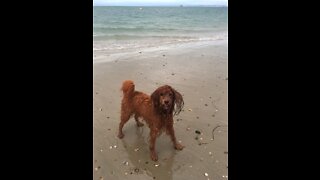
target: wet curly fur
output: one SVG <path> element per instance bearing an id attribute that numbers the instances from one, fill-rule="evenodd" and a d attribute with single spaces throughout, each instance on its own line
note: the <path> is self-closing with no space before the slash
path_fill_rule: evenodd
<path id="1" fill-rule="evenodd" d="M 171 87 L 167 85 L 162 86 L 155 90 L 150 96 L 144 93 L 135 90 L 135 84 L 130 80 L 124 81 L 121 89 L 123 92 L 123 97 L 121 105 L 121 120 L 119 126 L 118 138 L 123 138 L 124 136 L 122 129 L 124 125 L 130 118 L 133 114 L 138 127 L 145 125 L 139 121 L 139 117 L 146 121 L 150 129 L 150 145 L 151 159 L 155 161 L 159 160 L 155 151 L 155 142 L 157 137 L 164 131 L 170 136 L 173 143 L 175 149 L 181 150 L 185 147 L 178 143 L 175 136 L 173 125 L 173 116 L 178 115 L 181 111 L 183 107 L 184 103 L 183 99 L 180 93 L 175 90 Z"/>

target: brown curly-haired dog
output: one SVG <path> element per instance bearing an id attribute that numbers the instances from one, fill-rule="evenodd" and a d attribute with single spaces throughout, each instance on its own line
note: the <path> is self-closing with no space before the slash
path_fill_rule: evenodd
<path id="1" fill-rule="evenodd" d="M 176 150 L 181 150 L 185 147 L 178 143 L 176 139 L 173 127 L 173 116 L 179 114 L 183 107 L 184 103 L 183 99 L 180 93 L 175 90 L 171 87 L 167 85 L 162 86 L 153 92 L 151 96 L 141 92 L 135 91 L 135 86 L 132 80 L 128 80 L 124 81 L 121 89 L 123 92 L 123 97 L 121 105 L 121 121 L 119 125 L 119 130 L 118 137 L 123 139 L 124 135 L 122 129 L 124 125 L 130 118 L 133 114 L 136 121 L 138 127 L 143 126 L 143 123 L 139 122 L 138 118 L 141 117 L 146 121 L 150 129 L 150 142 L 151 160 L 157 161 L 158 157 L 155 151 L 155 142 L 157 137 L 164 131 L 170 136 Z"/>

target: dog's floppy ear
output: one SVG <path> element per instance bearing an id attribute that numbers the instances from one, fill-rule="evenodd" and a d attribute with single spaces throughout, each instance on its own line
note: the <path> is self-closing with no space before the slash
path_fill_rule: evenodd
<path id="1" fill-rule="evenodd" d="M 183 97 L 182 96 L 179 92 L 172 88 L 171 88 L 174 94 L 174 102 L 175 106 L 174 111 L 174 115 L 178 115 L 181 111 L 184 105 Z"/>
<path id="2" fill-rule="evenodd" d="M 159 95 L 160 97 L 159 90 L 158 89 L 156 90 L 152 93 L 151 98 L 155 108 L 158 109 L 160 104 L 159 103 L 160 100 L 158 99 L 160 98 Z"/>

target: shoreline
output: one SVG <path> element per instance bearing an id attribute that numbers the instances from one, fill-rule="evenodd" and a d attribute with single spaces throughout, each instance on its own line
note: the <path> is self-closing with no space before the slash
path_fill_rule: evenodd
<path id="1" fill-rule="evenodd" d="M 148 55 L 159 52 L 169 51 L 173 49 L 177 50 L 193 48 L 199 48 L 209 46 L 228 46 L 228 42 L 227 38 L 222 40 L 214 40 L 202 41 L 198 41 L 179 43 L 161 45 L 157 46 L 129 49 L 125 49 L 119 52 L 115 51 L 113 52 L 102 50 L 94 50 L 94 64 L 99 63 L 110 62 L 116 60 L 122 60 L 126 57 L 137 57 L 144 53 Z"/>

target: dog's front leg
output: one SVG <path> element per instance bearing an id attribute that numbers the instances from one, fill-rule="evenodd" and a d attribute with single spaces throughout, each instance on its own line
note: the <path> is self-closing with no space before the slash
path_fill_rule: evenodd
<path id="1" fill-rule="evenodd" d="M 184 147 L 184 146 L 177 142 L 175 135 L 175 133 L 173 127 L 174 126 L 169 126 L 168 128 L 168 132 L 172 141 L 174 145 L 174 148 L 178 150 L 182 150 Z"/>
<path id="2" fill-rule="evenodd" d="M 157 135 L 157 130 L 155 129 L 150 129 L 150 148 L 151 158 L 153 161 L 157 161 L 158 159 L 158 158 L 157 154 L 155 150 L 155 146 Z"/>

